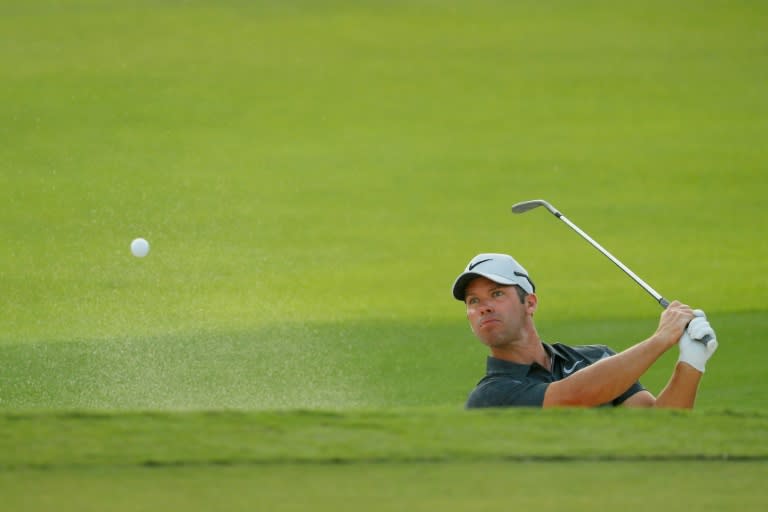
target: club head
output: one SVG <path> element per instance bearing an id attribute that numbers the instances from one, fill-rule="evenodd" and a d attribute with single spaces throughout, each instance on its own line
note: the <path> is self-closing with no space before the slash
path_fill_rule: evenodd
<path id="1" fill-rule="evenodd" d="M 536 208 L 540 206 L 544 206 L 548 210 L 555 216 L 560 216 L 560 212 L 554 208 L 551 204 L 544 200 L 539 199 L 537 200 L 531 200 L 518 203 L 512 206 L 512 212 L 516 214 L 524 213 L 532 209 Z"/>

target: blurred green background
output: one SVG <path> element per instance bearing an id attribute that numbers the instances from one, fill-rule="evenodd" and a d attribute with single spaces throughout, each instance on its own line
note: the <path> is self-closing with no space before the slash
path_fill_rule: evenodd
<path id="1" fill-rule="evenodd" d="M 764 406 L 764 377 L 768 243 L 764 235 L 768 113 L 768 7 L 762 2 L 645 2 L 359 1 L 0 1 L 0 105 L 0 224 L 4 241 L 0 255 L 0 408 L 325 408 L 460 405 L 484 369 L 485 351 L 466 327 L 463 306 L 450 297 L 450 284 L 474 253 L 510 252 L 528 268 L 541 297 L 536 323 L 547 342 L 607 343 L 619 351 L 654 332 L 660 310 L 650 297 L 577 235 L 543 210 L 513 217 L 508 208 L 517 201 L 546 198 L 670 300 L 680 299 L 707 311 L 722 343 L 701 386 L 700 406 Z M 673 353 L 642 381 L 657 393 L 672 370 Z M 130 240 L 141 235 L 153 245 L 148 257 L 137 260 L 129 251 Z"/>
<path id="2" fill-rule="evenodd" d="M 643 1 L 362 0 L 358 1 L 0 0 L 0 446 L 0 490 L 5 508 L 16 510 L 307 510 L 497 510 L 511 502 L 544 510 L 657 509 L 766 510 L 765 477 L 768 244 L 764 235 L 768 153 L 768 3 L 757 1 Z M 580 410 L 463 412 L 464 398 L 484 372 L 486 349 L 473 338 L 449 286 L 471 257 L 478 252 L 510 252 L 531 272 L 541 300 L 536 322 L 544 340 L 627 347 L 653 333 L 661 310 L 647 294 L 578 236 L 543 210 L 513 217 L 510 205 L 533 198 L 547 199 L 661 293 L 706 310 L 721 343 L 701 384 L 696 411 Z M 653 393 L 662 389 L 677 357 L 672 350 L 641 379 Z M 135 237 L 147 237 L 153 248 L 144 260 L 131 256 L 128 245 Z"/>

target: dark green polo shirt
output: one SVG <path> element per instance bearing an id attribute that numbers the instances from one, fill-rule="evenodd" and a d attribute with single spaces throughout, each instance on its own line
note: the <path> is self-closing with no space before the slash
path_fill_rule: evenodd
<path id="1" fill-rule="evenodd" d="M 542 343 L 551 359 L 551 371 L 542 367 L 536 363 L 530 365 L 520 364 L 494 358 L 489 356 L 487 360 L 487 373 L 470 394 L 466 404 L 466 408 L 521 406 L 542 406 L 546 389 L 550 383 L 561 380 L 599 360 L 616 353 L 604 345 L 593 345 L 569 346 L 558 343 L 552 345 Z M 632 395 L 646 389 L 637 381 L 625 392 L 603 406 L 619 405 Z"/>

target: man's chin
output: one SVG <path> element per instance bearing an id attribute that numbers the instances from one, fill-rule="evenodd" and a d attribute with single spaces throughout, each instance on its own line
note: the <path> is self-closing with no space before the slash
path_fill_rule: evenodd
<path id="1" fill-rule="evenodd" d="M 497 349 L 507 347 L 510 345 L 506 338 L 499 336 L 484 336 L 479 338 L 482 343 L 490 348 Z"/>

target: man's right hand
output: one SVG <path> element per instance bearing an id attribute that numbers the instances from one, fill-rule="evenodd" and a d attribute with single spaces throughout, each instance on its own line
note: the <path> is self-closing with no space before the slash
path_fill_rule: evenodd
<path id="1" fill-rule="evenodd" d="M 667 349 L 678 343 L 686 328 L 689 323 L 694 317 L 694 311 L 687 305 L 683 304 L 678 301 L 673 301 L 662 313 L 655 335 L 663 341 Z"/>

